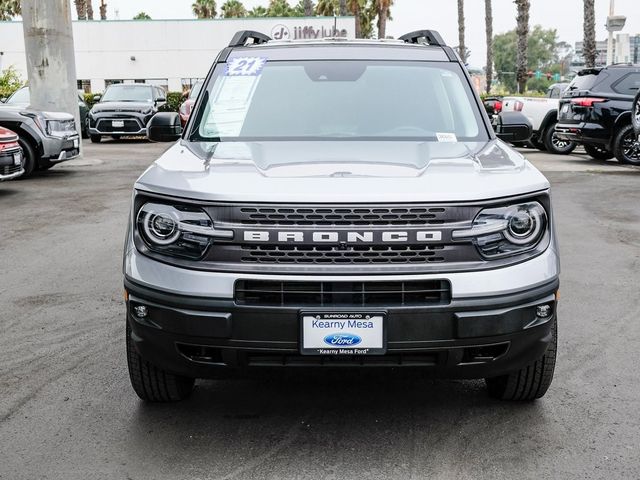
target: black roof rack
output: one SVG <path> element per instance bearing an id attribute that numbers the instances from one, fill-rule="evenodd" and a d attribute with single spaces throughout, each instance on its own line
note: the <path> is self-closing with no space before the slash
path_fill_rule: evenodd
<path id="1" fill-rule="evenodd" d="M 271 38 L 259 32 L 248 30 L 244 30 L 242 31 L 238 31 L 233 37 L 229 44 L 229 47 L 238 47 L 247 45 L 247 40 L 253 40 L 253 44 L 262 44 L 266 43 L 271 40 Z"/>
<path id="2" fill-rule="evenodd" d="M 401 36 L 399 40 L 409 43 L 416 44 L 423 43 L 419 40 L 424 39 L 428 45 L 439 46 L 446 46 L 446 44 L 441 36 L 438 31 L 432 30 L 417 30 L 419 31 L 414 31 Z"/>

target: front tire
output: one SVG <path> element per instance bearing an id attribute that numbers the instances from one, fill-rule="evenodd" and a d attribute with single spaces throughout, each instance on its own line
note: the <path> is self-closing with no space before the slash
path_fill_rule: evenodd
<path id="1" fill-rule="evenodd" d="M 542 139 L 545 147 L 548 152 L 553 154 L 564 155 L 570 154 L 577 146 L 574 142 L 559 139 L 556 134 L 555 129 L 556 123 L 552 123 L 547 127 L 543 133 Z"/>
<path id="2" fill-rule="evenodd" d="M 24 174 L 17 178 L 24 179 L 31 175 L 36 168 L 37 164 L 37 159 L 35 150 L 29 142 L 20 137 L 18 140 L 18 142 L 23 151 L 23 164 Z"/>
<path id="3" fill-rule="evenodd" d="M 554 320 L 552 328 L 552 339 L 548 346 L 547 350 L 542 357 L 536 360 L 530 364 L 515 372 L 502 376 L 484 379 L 487 385 L 489 395 L 494 398 L 502 400 L 515 401 L 531 401 L 543 397 L 552 383 L 556 361 L 557 347 L 557 321 Z"/>
<path id="4" fill-rule="evenodd" d="M 138 354 L 131 338 L 131 329 L 127 322 L 126 331 L 126 340 L 127 360 L 130 379 L 133 389 L 140 398 L 148 402 L 174 402 L 183 400 L 189 397 L 193 390 L 195 379 L 180 376 L 169 373 L 151 364 Z"/>
<path id="5" fill-rule="evenodd" d="M 102 138 L 101 135 L 90 135 L 90 141 L 93 143 L 100 143 Z"/>
<path id="6" fill-rule="evenodd" d="M 601 145 L 595 144 L 583 144 L 584 149 L 588 155 L 597 160 L 608 160 L 614 157 L 613 153 Z"/>
<path id="7" fill-rule="evenodd" d="M 621 128 L 616 135 L 613 144 L 613 152 L 616 158 L 620 163 L 640 166 L 640 143 L 636 134 L 635 134 L 633 125 L 629 124 Z"/>

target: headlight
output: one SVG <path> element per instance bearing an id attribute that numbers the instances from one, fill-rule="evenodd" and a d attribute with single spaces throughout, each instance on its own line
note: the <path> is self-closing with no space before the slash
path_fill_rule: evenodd
<path id="1" fill-rule="evenodd" d="M 534 201 L 509 206 L 485 209 L 478 214 L 471 229 L 453 231 L 452 236 L 453 240 L 466 240 L 471 239 L 485 258 L 498 258 L 523 253 L 536 247 L 544 236 L 548 229 L 548 222 L 547 213 L 540 203 Z"/>
<path id="2" fill-rule="evenodd" d="M 233 238 L 233 231 L 215 229 L 209 216 L 200 208 L 183 205 L 171 205 L 156 203 L 145 203 L 138 212 L 136 222 L 136 228 L 138 233 L 150 250 L 167 255 L 197 259 L 201 258 L 215 238 Z"/>
<path id="3" fill-rule="evenodd" d="M 48 135 L 56 137 L 64 137 L 75 133 L 75 120 L 46 120 L 46 130 Z"/>

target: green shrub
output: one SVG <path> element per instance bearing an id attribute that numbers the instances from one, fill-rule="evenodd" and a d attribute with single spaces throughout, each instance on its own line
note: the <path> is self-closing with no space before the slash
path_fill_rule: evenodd
<path id="1" fill-rule="evenodd" d="M 89 109 L 95 104 L 94 98 L 95 93 L 84 93 L 84 100 L 87 105 Z"/>
<path id="2" fill-rule="evenodd" d="M 166 103 L 160 107 L 159 111 L 170 112 L 178 112 L 180 107 L 184 100 L 182 92 L 168 92 L 167 95 Z"/>
<path id="3" fill-rule="evenodd" d="M 7 98 L 17 90 L 22 87 L 24 83 L 21 79 L 19 74 L 12 65 L 8 67 L 8 68 L 0 72 L 0 98 Z"/>

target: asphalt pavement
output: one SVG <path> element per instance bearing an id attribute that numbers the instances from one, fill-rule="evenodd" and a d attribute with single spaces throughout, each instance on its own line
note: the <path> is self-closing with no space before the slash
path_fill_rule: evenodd
<path id="1" fill-rule="evenodd" d="M 130 388 L 125 359 L 121 256 L 132 183 L 166 146 L 138 141 L 109 141 L 99 145 L 85 144 L 85 156 L 25 180 L 0 183 L 0 480 L 39 479 L 514 479 L 640 479 L 640 170 L 592 160 L 582 154 L 561 157 L 523 150 L 544 171 L 552 183 L 562 260 L 561 295 L 559 311 L 559 355 L 554 382 L 546 396 L 535 403 L 513 404 L 488 399 L 482 382 L 434 380 L 419 375 L 378 372 L 303 375 L 292 373 L 248 379 L 199 382 L 192 398 L 180 404 L 150 405 L 141 402 Z"/>

